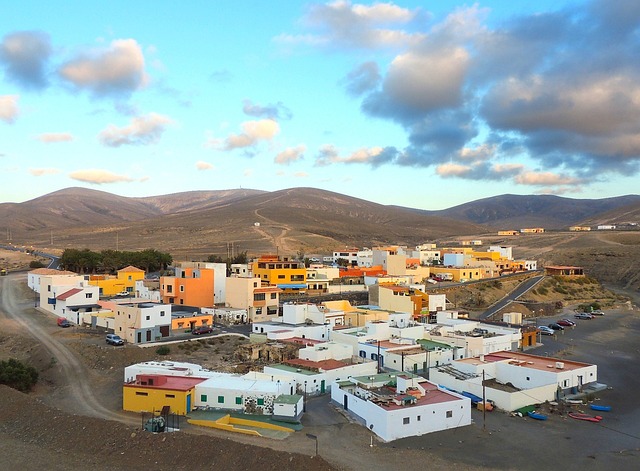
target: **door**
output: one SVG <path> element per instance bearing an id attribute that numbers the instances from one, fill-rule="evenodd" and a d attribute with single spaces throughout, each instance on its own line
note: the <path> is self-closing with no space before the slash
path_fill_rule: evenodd
<path id="1" fill-rule="evenodd" d="M 321 394 L 324 394 L 325 392 L 325 380 L 321 380 L 321 386 L 320 390 Z"/>
<path id="2" fill-rule="evenodd" d="M 347 394 L 344 394 L 343 402 L 343 406 L 344 410 L 348 410 L 348 398 Z"/>
<path id="3" fill-rule="evenodd" d="M 188 414 L 191 410 L 191 394 L 188 394 L 186 397 L 186 411 Z"/>
<path id="4" fill-rule="evenodd" d="M 146 333 L 146 341 L 149 342 L 151 341 L 151 330 L 147 330 Z"/>

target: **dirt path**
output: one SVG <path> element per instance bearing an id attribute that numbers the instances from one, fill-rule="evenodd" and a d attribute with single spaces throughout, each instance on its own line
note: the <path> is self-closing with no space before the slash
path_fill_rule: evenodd
<path id="1" fill-rule="evenodd" d="M 253 211 L 257 219 L 261 219 L 263 221 L 256 221 L 260 222 L 261 226 L 254 226 L 252 229 L 266 239 L 271 240 L 274 246 L 275 247 L 283 252 L 292 252 L 286 241 L 286 236 L 291 231 L 291 227 L 272 220 L 260 214 L 258 208 Z M 267 228 L 279 229 L 282 231 L 278 234 L 274 235 L 266 231 L 261 225 L 265 223 L 268 224 Z"/>
<path id="2" fill-rule="evenodd" d="M 53 337 L 38 322 L 28 322 L 29 317 L 29 311 L 33 311 L 33 306 L 27 307 L 18 292 L 18 283 L 26 283 L 26 278 L 24 274 L 0 277 L 0 328 L 8 324 L 15 328 L 16 324 L 24 332 L 28 334 L 47 349 L 55 360 L 61 374 L 60 379 L 62 383 L 72 397 L 73 407 L 79 414 L 106 419 L 129 421 L 127 417 L 109 410 L 97 402 L 88 380 L 90 373 L 79 359 L 65 346 Z"/>

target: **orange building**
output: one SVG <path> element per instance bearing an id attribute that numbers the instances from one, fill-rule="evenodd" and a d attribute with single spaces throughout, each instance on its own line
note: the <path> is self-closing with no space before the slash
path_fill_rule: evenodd
<path id="1" fill-rule="evenodd" d="M 186 305 L 197 307 L 213 307 L 215 302 L 214 299 L 214 270 L 206 268 L 175 268 L 176 272 L 175 276 L 165 276 L 160 278 L 160 290 L 163 303 Z"/>

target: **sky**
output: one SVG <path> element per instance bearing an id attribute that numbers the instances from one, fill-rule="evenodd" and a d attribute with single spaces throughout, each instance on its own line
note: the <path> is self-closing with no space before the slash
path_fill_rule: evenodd
<path id="1" fill-rule="evenodd" d="M 499 194 L 554 194 L 572 198 L 599 198 L 640 193 L 640 4 L 637 0 L 531 1 L 480 1 L 471 4 L 444 0 L 365 3 L 344 1 L 318 2 L 112 0 L 108 2 L 20 0 L 0 2 L 0 109 L 0 203 L 26 201 L 67 187 L 85 187 L 134 198 L 187 191 L 244 188 L 272 191 L 297 187 L 320 188 L 379 203 L 436 210 Z"/>

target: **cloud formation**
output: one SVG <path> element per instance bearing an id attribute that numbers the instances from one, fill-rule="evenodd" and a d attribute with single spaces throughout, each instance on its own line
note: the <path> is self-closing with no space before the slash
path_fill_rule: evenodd
<path id="1" fill-rule="evenodd" d="M 292 118 L 292 113 L 285 105 L 280 102 L 263 106 L 254 104 L 249 100 L 243 100 L 243 111 L 246 115 L 258 118 L 265 118 L 273 120 L 287 120 Z"/>
<path id="2" fill-rule="evenodd" d="M 0 46 L 0 64 L 4 66 L 6 78 L 24 88 L 39 89 L 46 87 L 48 83 L 46 71 L 47 63 L 52 52 L 49 35 L 40 31 L 21 31 L 5 35 Z"/>
<path id="3" fill-rule="evenodd" d="M 115 40 L 106 48 L 83 51 L 60 67 L 58 75 L 79 89 L 86 89 L 96 96 L 115 95 L 127 95 L 145 86 L 148 82 L 148 77 L 145 71 L 145 61 L 141 46 L 133 39 Z"/>
<path id="4" fill-rule="evenodd" d="M 155 113 L 151 113 L 145 116 L 132 118 L 131 124 L 120 128 L 112 124 L 99 133 L 99 139 L 102 144 L 111 147 L 118 147 L 122 145 L 149 145 L 157 142 L 165 131 L 167 126 L 173 122 L 169 117 Z"/>
<path id="5" fill-rule="evenodd" d="M 37 136 L 37 140 L 38 140 L 44 143 L 55 143 L 73 141 L 73 135 L 69 133 L 44 133 Z"/>
<path id="6" fill-rule="evenodd" d="M 264 141 L 269 141 L 275 137 L 280 131 L 280 127 L 276 121 L 268 119 L 253 121 L 247 121 L 241 124 L 242 133 L 238 134 L 231 134 L 221 142 L 217 140 L 210 140 L 210 144 L 218 147 L 226 151 L 243 148 L 248 148 L 253 147 Z"/>
<path id="7" fill-rule="evenodd" d="M 287 165 L 293 162 L 299 161 L 303 158 L 306 151 L 306 145 L 298 145 L 298 146 L 285 149 L 285 150 L 277 154 L 274 159 L 274 163 L 282 165 Z"/>
<path id="8" fill-rule="evenodd" d="M 195 165 L 197 170 L 203 171 L 204 170 L 209 170 L 214 168 L 214 165 L 210 163 L 202 161 L 198 161 Z"/>
<path id="9" fill-rule="evenodd" d="M 93 169 L 87 169 L 85 170 L 80 170 L 69 173 L 69 177 L 75 180 L 99 185 L 104 184 L 135 181 L 131 178 L 123 175 L 118 175 L 107 170 Z"/>
<path id="10" fill-rule="evenodd" d="M 413 21 L 424 13 L 387 4 L 376 4 L 370 7 L 339 1 L 312 7 L 304 18 L 319 44 L 327 48 L 379 49 L 393 44 L 398 51 L 388 63 L 362 62 L 341 81 L 347 93 L 361 98 L 361 108 L 364 114 L 393 121 L 405 129 L 410 145 L 399 151 L 390 146 L 378 159 L 372 147 L 367 154 L 359 151 L 348 157 L 341 157 L 331 148 L 321 148 L 316 162 L 319 166 L 340 163 L 384 164 L 433 168 L 444 177 L 483 180 L 511 180 L 520 185 L 545 185 L 566 190 L 579 185 L 589 173 L 627 174 L 640 172 L 640 62 L 636 56 L 640 46 L 640 4 L 632 0 L 592 0 L 544 13 L 524 14 L 487 24 L 491 12 L 476 6 L 459 8 L 440 20 L 420 23 Z M 544 170 L 531 171 L 521 164 L 525 158 Z"/>
<path id="11" fill-rule="evenodd" d="M 302 43 L 333 48 L 349 47 L 366 49 L 381 47 L 392 47 L 413 43 L 423 35 L 402 29 L 403 26 L 410 27 L 420 14 L 420 10 L 411 10 L 389 3 L 376 3 L 372 5 L 355 4 L 345 0 L 338 0 L 325 4 L 315 4 L 311 6 L 305 16 L 304 21 L 312 31 L 306 34 L 298 35 L 282 35 L 276 38 L 281 43 Z"/>
<path id="12" fill-rule="evenodd" d="M 53 168 L 32 168 L 28 170 L 31 175 L 36 176 L 51 175 L 60 173 L 60 170 Z"/>
<path id="13" fill-rule="evenodd" d="M 10 124 L 14 122 L 17 117 L 19 113 L 18 102 L 18 95 L 0 95 L 0 120 Z"/>

